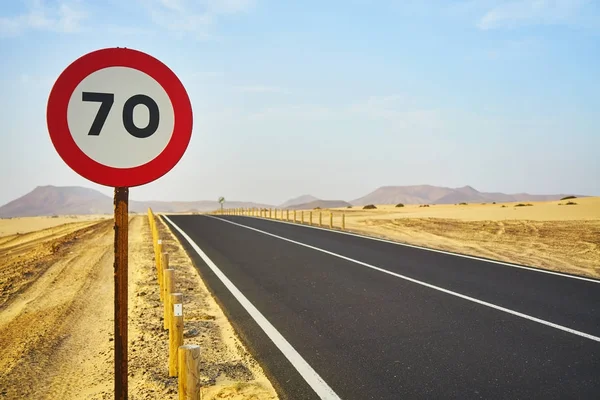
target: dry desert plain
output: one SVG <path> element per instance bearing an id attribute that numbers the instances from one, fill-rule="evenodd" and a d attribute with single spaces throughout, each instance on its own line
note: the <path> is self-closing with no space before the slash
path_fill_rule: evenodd
<path id="1" fill-rule="evenodd" d="M 394 205 L 376 205 L 377 209 L 365 210 L 360 207 L 326 210 L 320 211 L 334 213 L 334 226 L 341 226 L 341 213 L 346 215 L 346 230 L 421 246 L 520 264 L 596 278 L 600 278 L 600 197 L 587 197 L 568 200 L 544 202 L 452 205 L 430 205 L 426 207 L 418 205 L 408 205 L 399 208 Z M 323 223 L 327 224 L 328 220 L 324 214 Z M 569 201 L 577 204 L 566 205 Z"/>
<path id="2" fill-rule="evenodd" d="M 112 221 L 105 216 L 55 217 L 0 219 L 0 345 L 3 349 L 0 359 L 0 398 L 73 399 L 110 399 L 112 395 L 113 328 Z M 517 203 L 453 205 L 408 206 L 380 205 L 374 211 L 360 208 L 321 210 L 326 225 L 328 211 L 334 212 L 334 226 L 340 226 L 342 212 L 346 215 L 347 230 L 408 243 L 600 278 L 600 197 L 574 199 L 575 205 L 565 205 L 567 201 L 539 202 L 517 207 Z M 184 292 L 185 344 L 200 344 L 202 351 L 201 375 L 204 399 L 277 399 L 273 388 L 252 356 L 246 351 L 219 307 L 207 290 L 187 255 L 166 226 L 160 222 L 160 230 L 173 267 L 178 271 L 178 290 Z M 168 335 L 162 328 L 162 312 L 156 282 L 150 229 L 146 216 L 132 216 L 130 220 L 130 399 L 176 399 L 176 379 L 167 375 Z"/>

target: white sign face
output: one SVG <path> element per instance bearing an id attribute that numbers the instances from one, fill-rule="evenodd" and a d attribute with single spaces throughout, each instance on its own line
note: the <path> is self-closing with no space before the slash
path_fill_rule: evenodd
<path id="1" fill-rule="evenodd" d="M 182 316 L 183 314 L 182 308 L 182 304 L 173 304 L 174 309 L 173 310 L 173 315 L 176 316 Z"/>
<path id="2" fill-rule="evenodd" d="M 154 159 L 163 151 L 171 139 L 174 127 L 174 113 L 173 106 L 167 93 L 160 84 L 144 72 L 129 67 L 108 67 L 92 73 L 79 83 L 70 98 L 67 110 L 67 123 L 72 136 L 77 145 L 88 157 L 101 164 L 115 168 L 132 168 L 145 164 Z"/>

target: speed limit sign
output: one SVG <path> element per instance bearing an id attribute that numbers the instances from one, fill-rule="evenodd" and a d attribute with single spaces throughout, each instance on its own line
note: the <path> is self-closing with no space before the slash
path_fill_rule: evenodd
<path id="1" fill-rule="evenodd" d="M 123 48 L 106 48 L 89 53 L 74 61 L 60 74 L 50 92 L 46 113 L 47 126 L 51 140 L 60 157 L 77 173 L 93 182 L 115 188 L 114 205 L 115 258 L 114 263 L 114 326 L 115 400 L 127 400 L 128 384 L 128 328 L 127 321 L 128 299 L 128 223 L 129 187 L 138 186 L 154 181 L 172 169 L 184 154 L 191 138 L 193 119 L 190 100 L 184 87 L 175 74 L 164 64 L 155 58 L 139 51 Z"/>
<path id="2" fill-rule="evenodd" d="M 175 166 L 186 150 L 191 137 L 193 120 L 191 104 L 185 88 L 175 74 L 162 62 L 144 52 L 123 48 L 106 48 L 89 53 L 72 62 L 58 78 L 50 93 L 47 106 L 47 126 L 53 144 L 61 158 L 78 174 L 98 184 L 115 187 L 129 187 L 142 185 L 160 178 Z"/>

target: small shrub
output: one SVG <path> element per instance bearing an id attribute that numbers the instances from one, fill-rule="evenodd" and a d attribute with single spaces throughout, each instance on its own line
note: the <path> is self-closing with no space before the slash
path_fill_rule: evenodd
<path id="1" fill-rule="evenodd" d="M 350 209 L 354 207 L 350 205 L 346 207 L 346 208 Z"/>
<path id="2" fill-rule="evenodd" d="M 560 199 L 561 200 L 565 200 L 574 199 L 578 198 L 575 196 L 567 196 Z"/>
<path id="3" fill-rule="evenodd" d="M 404 204 L 400 203 L 398 204 L 394 207 L 401 208 L 399 207 L 404 207 Z"/>
<path id="4" fill-rule="evenodd" d="M 502 205 L 501 208 L 506 208 L 506 205 Z"/>
<path id="5" fill-rule="evenodd" d="M 419 205 L 419 207 L 429 207 L 429 205 L 427 204 L 422 204 L 424 205 Z"/>
<path id="6" fill-rule="evenodd" d="M 566 205 L 577 205 L 577 203 L 575 202 L 570 201 L 566 203 L 564 204 Z"/>
<path id="7" fill-rule="evenodd" d="M 58 215 L 52 215 L 51 218 L 58 218 Z"/>
<path id="8" fill-rule="evenodd" d="M 533 204 L 527 203 L 528 204 L 520 203 L 514 206 L 517 207 L 522 207 L 529 206 L 533 206 Z"/>
<path id="9" fill-rule="evenodd" d="M 321 207 L 318 207 L 318 206 L 313 209 L 315 210 L 321 210 Z"/>
<path id="10" fill-rule="evenodd" d="M 461 203 L 458 204 L 460 205 L 467 205 L 469 204 L 465 202 L 461 202 Z"/>
<path id="11" fill-rule="evenodd" d="M 376 209 L 377 207 L 375 205 L 371 204 L 367 205 L 366 205 L 362 208 L 365 209 Z"/>
<path id="12" fill-rule="evenodd" d="M 497 203 L 495 202 L 491 203 L 495 205 Z"/>

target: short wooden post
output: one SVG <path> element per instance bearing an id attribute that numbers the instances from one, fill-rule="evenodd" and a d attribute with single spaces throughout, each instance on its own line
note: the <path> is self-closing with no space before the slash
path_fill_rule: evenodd
<path id="1" fill-rule="evenodd" d="M 296 223 L 296 210 L 294 210 L 293 213 L 293 222 Z"/>
<path id="2" fill-rule="evenodd" d="M 157 276 L 157 280 L 159 280 L 160 276 L 160 261 L 161 256 L 159 252 L 159 247 L 158 245 L 159 239 L 155 239 L 153 245 L 154 243 L 155 261 Z"/>
<path id="3" fill-rule="evenodd" d="M 170 325 L 170 317 L 171 305 L 170 303 L 171 299 L 171 295 L 174 291 L 175 285 L 174 276 L 175 270 L 170 268 L 163 270 L 164 284 L 164 291 L 163 296 L 165 300 L 164 303 L 164 330 L 169 329 Z"/>
<path id="4" fill-rule="evenodd" d="M 333 214 L 334 213 L 330 212 L 330 216 L 329 227 L 331 230 L 333 227 Z"/>
<path id="5" fill-rule="evenodd" d="M 342 230 L 345 230 L 345 213 L 343 213 L 342 216 Z"/>
<path id="6" fill-rule="evenodd" d="M 304 224 L 304 211 L 301 211 L 301 224 Z"/>
<path id="7" fill-rule="evenodd" d="M 309 214 L 309 225 L 312 226 L 313 222 L 312 215 L 312 211 L 310 211 Z"/>
<path id="8" fill-rule="evenodd" d="M 272 217 L 272 210 L 273 209 L 269 208 L 269 217 L 267 218 L 271 219 Z"/>
<path id="9" fill-rule="evenodd" d="M 319 227 L 322 227 L 322 212 L 319 212 Z"/>
<path id="10" fill-rule="evenodd" d="M 163 282 L 164 284 L 163 277 L 163 262 L 167 261 L 168 263 L 168 255 L 165 256 L 162 252 L 162 240 L 159 239 L 157 244 L 159 257 L 158 256 L 158 261 L 157 265 L 158 269 L 158 276 L 160 295 L 160 301 L 164 301 L 163 294 Z"/>
<path id="11" fill-rule="evenodd" d="M 169 376 L 173 377 L 178 376 L 178 348 L 183 345 L 183 328 L 184 324 L 183 315 L 183 293 L 173 293 L 170 300 L 172 305 L 169 335 Z"/>
<path id="12" fill-rule="evenodd" d="M 201 400 L 200 389 L 199 372 L 200 350 L 200 346 L 189 344 L 180 346 L 178 350 L 178 370 L 180 371 L 178 383 L 179 400 Z"/>
<path id="13" fill-rule="evenodd" d="M 289 210 L 286 210 L 286 221 L 289 221 Z"/>

